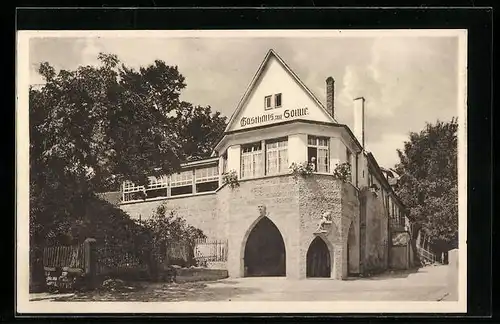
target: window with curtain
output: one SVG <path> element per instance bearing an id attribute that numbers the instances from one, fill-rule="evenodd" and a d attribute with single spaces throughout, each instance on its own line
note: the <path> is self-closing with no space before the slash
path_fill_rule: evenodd
<path id="1" fill-rule="evenodd" d="M 326 137 L 308 136 L 308 162 L 312 162 L 312 158 L 314 157 L 316 161 L 315 162 L 315 172 L 329 173 L 329 138 Z"/>
<path id="2" fill-rule="evenodd" d="M 192 194 L 193 173 L 192 169 L 187 171 L 184 171 L 177 173 L 171 175 L 171 194 L 172 196 L 184 194 Z"/>
<path id="3" fill-rule="evenodd" d="M 263 175 L 263 155 L 262 146 L 261 142 L 258 142 L 250 144 L 244 145 L 241 148 L 241 179 L 248 178 L 258 177 Z"/>
<path id="4" fill-rule="evenodd" d="M 266 150 L 267 168 L 266 170 L 268 175 L 280 174 L 288 172 L 288 138 L 281 138 L 273 140 L 266 141 Z"/>
<path id="5" fill-rule="evenodd" d="M 200 168 L 195 170 L 195 176 L 196 192 L 203 192 L 212 191 L 217 190 L 219 177 L 218 172 L 218 166 L 214 166 L 210 167 Z"/>
<path id="6" fill-rule="evenodd" d="M 147 189 L 146 188 L 147 198 L 163 197 L 167 197 L 167 192 L 168 180 L 167 176 L 163 176 L 159 177 L 149 177 L 149 183 Z"/>

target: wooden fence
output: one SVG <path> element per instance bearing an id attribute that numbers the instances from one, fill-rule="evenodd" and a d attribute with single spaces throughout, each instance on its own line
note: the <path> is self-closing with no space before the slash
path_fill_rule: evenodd
<path id="1" fill-rule="evenodd" d="M 156 272 L 161 264 L 177 265 L 189 267 L 194 264 L 203 264 L 227 261 L 228 249 L 228 244 L 227 240 L 198 239 L 194 246 L 185 242 L 170 243 L 161 250 L 159 255 L 152 253 L 150 245 L 137 247 L 137 251 L 125 251 L 119 246 L 100 246 L 94 242 L 71 246 L 65 246 L 45 247 L 43 253 L 43 263 L 47 273 L 64 267 L 80 269 L 91 276 L 135 276 L 147 278 L 152 272 Z"/>
<path id="2" fill-rule="evenodd" d="M 79 245 L 69 246 L 57 246 L 44 248 L 43 255 L 43 263 L 44 267 L 62 267 L 77 268 L 84 269 L 85 265 L 85 261 L 84 248 L 83 243 Z"/>
<path id="3" fill-rule="evenodd" d="M 228 244 L 227 240 L 218 240 L 202 239 L 198 239 L 195 243 L 194 254 L 196 261 L 217 262 L 223 262 L 227 261 L 228 248 Z"/>

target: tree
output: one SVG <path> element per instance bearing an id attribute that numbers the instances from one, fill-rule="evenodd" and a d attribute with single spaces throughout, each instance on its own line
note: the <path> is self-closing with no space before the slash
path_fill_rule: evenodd
<path id="1" fill-rule="evenodd" d="M 409 141 L 405 142 L 403 151 L 398 150 L 400 161 L 395 170 L 401 175 L 396 191 L 399 196 L 409 209 L 410 213 L 421 226 L 423 231 L 429 236 L 436 252 L 445 252 L 458 246 L 458 183 L 457 160 L 457 133 L 458 125 L 456 117 L 449 122 L 438 121 L 434 124 L 427 123 L 426 127 L 419 133 L 410 132 Z"/>
<path id="2" fill-rule="evenodd" d="M 219 111 L 212 112 L 211 107 L 194 106 L 188 103 L 183 102 L 178 111 L 178 115 L 176 119 L 177 128 L 182 145 L 182 151 L 184 155 L 184 159 L 187 161 L 197 160 L 209 157 L 213 149 L 221 137 L 227 124 L 227 118 L 221 115 Z"/>
<path id="3" fill-rule="evenodd" d="M 118 189 L 121 182 L 126 179 L 141 184 L 147 183 L 147 176 L 171 173 L 179 169 L 181 163 L 188 157 L 204 157 L 209 154 L 207 149 L 222 132 L 225 119 L 218 113 L 212 113 L 211 108 L 196 107 L 180 100 L 180 93 L 186 86 L 184 77 L 175 66 L 170 66 L 160 60 L 136 70 L 121 64 L 117 56 L 103 53 L 98 55 L 100 66 L 82 66 L 73 71 L 62 70 L 58 72 L 48 63 L 42 63 L 38 70 L 45 80 L 45 85 L 40 89 L 29 89 L 30 140 L 30 245 L 35 262 L 40 262 L 40 247 L 52 240 L 63 242 L 71 229 L 82 225 L 86 215 L 87 206 L 95 197 L 94 192 Z M 201 133 L 184 138 L 199 128 Z M 112 226 L 112 219 L 105 216 L 107 224 Z M 198 141 L 198 145 L 189 144 L 194 139 Z"/>

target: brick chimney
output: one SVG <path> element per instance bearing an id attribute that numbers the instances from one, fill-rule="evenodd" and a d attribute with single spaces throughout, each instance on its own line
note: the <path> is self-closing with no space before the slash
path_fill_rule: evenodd
<path id="1" fill-rule="evenodd" d="M 364 108 L 365 98 L 363 97 L 359 97 L 355 99 L 354 100 L 354 134 L 357 139 L 361 145 L 363 149 L 365 148 L 364 131 Z"/>
<path id="2" fill-rule="evenodd" d="M 331 76 L 326 79 L 326 108 L 329 113 L 332 117 L 333 118 L 335 118 L 334 113 L 334 86 L 335 80 Z"/>

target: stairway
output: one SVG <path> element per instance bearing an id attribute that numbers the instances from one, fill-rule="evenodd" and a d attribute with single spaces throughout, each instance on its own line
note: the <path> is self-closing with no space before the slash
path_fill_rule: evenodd
<path id="1" fill-rule="evenodd" d="M 421 247 L 417 247 L 418 253 L 419 256 L 421 261 L 424 263 L 432 263 L 430 264 L 436 263 L 438 259 L 436 255 L 433 253 Z"/>

